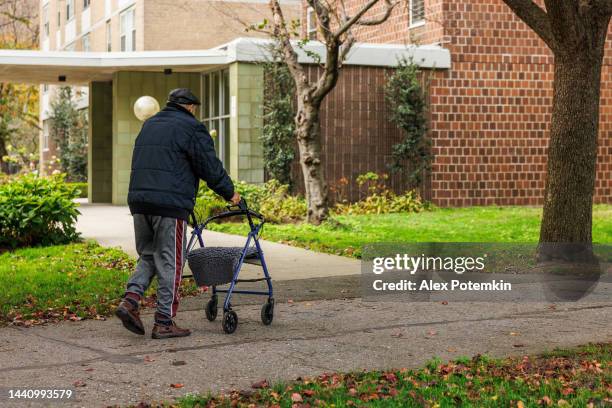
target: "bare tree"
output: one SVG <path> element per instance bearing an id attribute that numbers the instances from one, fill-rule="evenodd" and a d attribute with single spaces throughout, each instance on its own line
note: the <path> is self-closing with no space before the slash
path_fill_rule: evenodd
<path id="1" fill-rule="evenodd" d="M 589 253 L 592 241 L 592 203 L 595 180 L 599 115 L 601 72 L 606 38 L 612 10 L 612 0 L 544 0 L 545 10 L 531 0 L 503 0 L 544 42 L 554 53 L 554 74 L 552 120 L 548 156 L 546 185 L 543 216 L 540 233 L 540 259 L 556 258 L 555 253 L 543 253 L 543 248 L 555 248 L 543 243 L 587 243 L 585 253 Z"/>
<path id="2" fill-rule="evenodd" d="M 278 0 L 270 0 L 269 4 L 272 12 L 271 33 L 280 46 L 284 57 L 296 85 L 297 104 L 295 121 L 301 168 L 303 174 L 308 210 L 308 222 L 318 225 L 327 218 L 329 213 L 328 190 L 321 159 L 321 140 L 320 111 L 323 100 L 336 85 L 342 65 L 355 41 L 352 31 L 354 27 L 368 25 L 378 25 L 387 20 L 399 0 L 368 0 L 350 15 L 343 0 L 306 0 L 307 4 L 313 9 L 316 16 L 317 32 L 325 48 L 325 59 L 320 63 L 321 72 L 315 79 L 309 79 L 306 68 L 298 62 L 298 55 L 291 40 L 295 35 L 295 25 L 288 24 L 284 17 Z M 384 7 L 380 15 L 373 18 L 364 17 L 377 5 Z"/>

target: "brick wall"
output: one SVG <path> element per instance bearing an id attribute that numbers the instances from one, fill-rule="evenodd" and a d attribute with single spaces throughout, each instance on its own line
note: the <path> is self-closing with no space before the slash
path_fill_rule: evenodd
<path id="1" fill-rule="evenodd" d="M 391 162 L 391 147 L 402 140 L 402 133 L 388 120 L 389 109 L 384 96 L 384 86 L 389 70 L 375 67 L 345 66 L 342 71 L 336 88 L 328 95 L 323 104 L 321 114 L 322 140 L 322 156 L 325 175 L 330 187 L 339 186 L 339 179 L 344 178 L 350 181 L 345 198 L 355 200 L 360 197 L 355 181 L 358 175 L 371 171 L 379 173 L 389 173 L 387 165 Z M 298 191 L 304 192 L 302 171 L 296 161 L 292 172 Z M 405 191 L 408 186 L 400 176 L 390 176 L 390 185 L 397 192 Z M 308 65 L 307 70 L 311 82 L 320 73 L 318 67 Z M 331 193 L 332 199 L 336 198 L 335 194 Z M 422 192 L 428 197 L 428 191 Z"/>
<path id="2" fill-rule="evenodd" d="M 425 0 L 426 25 L 409 29 L 407 10 L 398 8 L 383 26 L 359 28 L 356 32 L 358 41 L 398 43 L 439 43 L 451 50 L 452 69 L 436 72 L 432 79 L 430 93 L 431 134 L 435 156 L 430 183 L 432 201 L 441 206 L 458 206 L 500 204 L 533 205 L 542 203 L 544 192 L 551 106 L 552 102 L 553 57 L 542 41 L 499 0 Z M 609 34 L 602 78 L 600 131 L 594 202 L 612 202 L 612 85 L 612 34 Z M 356 5 L 362 3 L 354 0 L 349 4 Z M 372 15 L 381 12 L 373 9 Z"/>

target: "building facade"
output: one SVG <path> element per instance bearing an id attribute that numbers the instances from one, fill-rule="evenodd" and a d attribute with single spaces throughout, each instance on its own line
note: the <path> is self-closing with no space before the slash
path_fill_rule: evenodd
<path id="1" fill-rule="evenodd" d="M 326 99 L 321 112 L 323 166 L 330 185 L 335 186 L 340 178 L 351 180 L 368 171 L 385 171 L 394 144 L 402 140 L 402 133 L 389 122 L 389 108 L 384 95 L 385 81 L 400 57 L 412 57 L 428 79 L 429 131 L 432 142 L 433 166 L 422 187 L 422 194 L 439 206 L 498 205 L 540 205 L 544 195 L 547 149 L 552 98 L 553 57 L 540 39 L 499 0 L 410 0 L 407 7 L 397 7 L 383 25 L 356 27 L 357 43 L 342 71 L 337 86 Z M 168 90 L 181 86 L 191 87 L 204 101 L 199 117 L 219 134 L 216 144 L 220 156 L 234 178 L 251 182 L 263 182 L 262 119 L 261 105 L 266 92 L 261 61 L 266 58 L 263 41 L 241 38 L 221 44 L 224 40 L 235 38 L 248 22 L 261 21 L 268 13 L 266 2 L 258 0 L 231 1 L 177 0 L 116 0 L 94 1 L 42 0 L 41 5 L 41 51 L 37 53 L 11 52 L 0 56 L 0 67 L 10 79 L 57 85 L 83 85 L 80 106 L 87 107 L 90 117 L 89 162 L 90 200 L 125 204 L 129 179 L 131 150 L 141 125 L 134 115 L 132 107 L 139 96 L 150 95 L 163 106 Z M 594 202 L 612 202 L 612 56 L 607 51 L 603 68 L 599 148 Z M 283 2 L 288 20 L 301 15 L 303 32 L 314 52 L 323 54 L 323 46 L 317 42 L 316 15 L 299 1 Z M 48 109 L 52 86 L 43 86 L 41 110 L 42 128 L 48 130 Z M 299 56 L 313 78 L 319 68 L 307 55 Z M 42 161 L 53 152 L 43 130 Z M 399 192 L 406 186 L 401 176 L 391 177 L 392 186 Z M 363 4 L 357 0 L 345 1 L 349 14 Z M 367 14 L 371 18 L 384 12 L 382 3 Z M 178 30 L 170 22 L 177 21 L 188 30 Z M 354 189 L 346 192 L 349 199 L 358 197 Z M 301 173 L 294 174 L 299 186 Z"/>
<path id="2" fill-rule="evenodd" d="M 430 76 L 429 86 L 430 134 L 433 146 L 433 168 L 423 188 L 425 195 L 439 206 L 500 205 L 542 205 L 545 185 L 547 152 L 552 103 L 553 57 L 550 51 L 534 32 L 527 26 L 500 0 L 409 0 L 407 6 L 396 7 L 388 20 L 380 26 L 365 26 L 354 29 L 357 41 L 372 43 L 413 44 L 434 44 L 449 49 L 452 61 L 451 68 L 424 73 Z M 598 203 L 612 203 L 612 27 L 609 29 L 602 75 L 599 144 L 594 201 Z M 349 14 L 364 4 L 361 0 L 346 1 Z M 304 21 L 311 22 L 315 14 L 304 4 L 302 12 Z M 370 18 L 383 15 L 382 3 L 366 15 Z M 316 39 L 315 26 L 307 24 L 303 34 Z M 343 92 L 341 87 L 333 92 Z"/>
<path id="3" fill-rule="evenodd" d="M 151 51 L 194 50 L 206 50 L 225 43 L 244 35 L 246 26 L 262 21 L 269 13 L 266 2 L 255 0 L 226 1 L 218 0 L 40 0 L 40 51 L 47 52 L 103 53 L 125 53 Z M 190 80 L 190 86 L 197 86 L 196 92 L 201 93 L 200 82 L 208 84 L 204 92 L 208 92 L 218 100 L 206 105 L 208 110 L 201 112 L 202 119 L 219 132 L 221 153 L 229 160 L 229 94 L 229 69 L 222 72 L 208 73 L 196 83 Z M 68 84 L 74 85 L 74 81 L 64 77 L 64 84 L 57 77 L 52 83 L 41 85 L 40 124 L 41 129 L 40 152 L 42 170 L 47 173 L 54 168 L 53 162 L 57 155 L 55 143 L 50 135 L 50 119 L 51 102 L 55 98 L 59 87 Z M 89 105 L 89 81 L 84 80 L 84 86 L 74 86 L 75 101 L 79 109 L 86 109 Z M 285 0 L 282 7 L 291 19 L 299 16 L 300 0 Z M 156 89 L 159 103 L 163 105 L 169 87 L 177 85 L 165 78 L 160 90 Z M 123 195 L 119 194 L 116 202 L 121 202 Z"/>

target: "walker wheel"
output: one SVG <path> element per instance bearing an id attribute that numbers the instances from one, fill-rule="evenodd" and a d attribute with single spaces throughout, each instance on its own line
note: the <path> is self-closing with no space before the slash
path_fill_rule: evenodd
<path id="1" fill-rule="evenodd" d="M 210 321 L 214 321 L 217 317 L 218 305 L 216 296 L 213 296 L 207 303 L 205 309 L 206 318 Z"/>
<path id="2" fill-rule="evenodd" d="M 263 324 L 265 325 L 269 325 L 272 323 L 274 314 L 274 299 L 270 299 L 262 306 L 261 311 L 261 319 Z"/>
<path id="3" fill-rule="evenodd" d="M 234 311 L 230 310 L 230 311 L 224 313 L 223 319 L 222 323 L 223 329 L 227 334 L 232 334 L 236 330 L 238 323 L 238 319 L 237 315 Z"/>

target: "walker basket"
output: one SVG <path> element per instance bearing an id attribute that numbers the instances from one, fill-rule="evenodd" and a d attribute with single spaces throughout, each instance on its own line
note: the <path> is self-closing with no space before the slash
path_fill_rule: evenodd
<path id="1" fill-rule="evenodd" d="M 191 250 L 187 256 L 187 260 L 197 285 L 200 286 L 210 286 L 227 284 L 231 282 L 244 250 L 244 247 L 205 247 Z M 247 250 L 245 258 L 250 258 L 257 257 L 256 249 L 250 246 Z"/>

